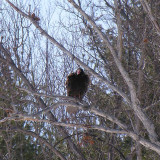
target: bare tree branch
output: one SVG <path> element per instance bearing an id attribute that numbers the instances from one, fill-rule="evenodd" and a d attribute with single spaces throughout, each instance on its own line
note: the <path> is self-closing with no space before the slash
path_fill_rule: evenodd
<path id="1" fill-rule="evenodd" d="M 30 90 L 23 88 L 18 87 L 20 88 L 18 89 L 26 92 L 29 94 L 33 94 L 31 95 L 42 97 L 40 96 L 45 97 L 46 97 L 54 99 L 58 99 L 56 98 L 63 100 L 69 100 L 76 101 L 76 99 L 72 97 L 70 97 L 59 95 L 49 95 L 47 94 L 34 92 Z"/>
<path id="2" fill-rule="evenodd" d="M 32 116 L 28 116 L 20 115 L 20 114 L 15 116 L 9 117 L 7 117 L 1 120 L 0 119 L 0 123 L 3 123 L 7 121 L 28 121 L 39 122 L 48 123 L 52 125 L 58 126 L 69 127 L 74 127 L 86 129 L 93 129 L 107 132 L 108 133 L 114 133 L 123 134 L 127 134 L 127 131 L 123 130 L 117 130 L 103 127 L 95 125 L 90 125 L 80 124 L 70 123 L 66 124 L 68 123 L 58 122 L 54 122 L 50 120 L 41 119 L 33 118 Z"/>
<path id="3" fill-rule="evenodd" d="M 123 129 L 127 129 L 127 126 L 126 125 L 121 123 L 117 118 L 106 113 L 102 112 L 98 110 L 94 107 L 93 106 L 89 106 L 88 104 L 81 102 L 79 104 L 77 103 L 73 103 L 78 101 L 76 99 L 71 97 L 61 96 L 55 95 L 55 96 L 43 94 L 41 93 L 33 92 L 23 88 L 20 88 L 20 90 L 22 90 L 26 91 L 26 92 L 37 96 L 41 96 L 45 97 L 54 98 L 52 99 L 59 97 L 57 98 L 62 98 L 62 99 L 71 101 L 73 102 L 59 102 L 55 104 L 51 105 L 53 106 L 48 107 L 37 113 L 32 115 L 33 116 L 38 116 L 38 115 L 46 113 L 52 109 L 58 106 L 71 106 L 76 107 L 83 110 L 83 109 L 88 110 L 96 115 L 100 116 L 104 118 L 106 118 L 112 122 L 117 124 L 117 125 Z M 87 104 L 87 109 L 86 107 Z"/>
<path id="4" fill-rule="evenodd" d="M 55 107 L 60 106 L 70 106 L 78 108 L 83 110 L 84 109 L 86 110 L 85 106 L 83 106 L 87 104 L 85 104 L 83 105 L 71 102 L 59 102 L 55 104 L 54 104 L 51 106 L 46 108 L 39 112 L 35 114 L 31 115 L 31 117 L 37 117 L 38 115 L 46 113 L 51 110 Z M 87 106 L 87 108 L 89 107 L 90 109 L 88 110 L 96 115 L 100 116 L 109 120 L 114 123 L 115 123 L 120 127 L 123 129 L 126 129 L 127 131 L 127 126 L 119 121 L 117 118 L 106 113 L 102 112 L 91 106 Z"/>
<path id="5" fill-rule="evenodd" d="M 69 127 L 73 128 L 74 127 L 86 129 L 88 130 L 89 129 L 97 130 L 102 131 L 108 133 L 124 134 L 125 136 L 125 134 L 129 136 L 134 139 L 134 140 L 139 142 L 141 144 L 147 148 L 148 148 L 155 151 L 160 155 L 160 146 L 157 145 L 153 143 L 151 143 L 135 134 L 134 132 L 127 130 L 120 130 L 112 129 L 100 126 L 94 125 L 77 124 L 71 123 L 67 124 L 67 123 L 58 122 L 54 122 L 49 120 L 39 119 L 34 118 L 30 116 L 26 116 L 20 115 L 20 117 L 14 116 L 16 117 L 7 117 L 1 120 L 0 119 L 0 123 L 3 123 L 9 121 L 28 121 L 39 122 L 48 123 L 52 125 L 58 126 Z"/>
<path id="6" fill-rule="evenodd" d="M 121 28 L 122 24 L 120 16 L 120 11 L 118 7 L 118 1 L 116 0 L 114 0 L 116 10 L 114 11 L 116 11 L 115 14 L 117 18 L 117 22 L 118 34 L 117 44 L 118 52 L 118 57 L 121 62 L 122 56 L 122 26 Z"/>
<path id="7" fill-rule="evenodd" d="M 160 104 L 160 100 L 159 100 L 154 103 L 150 105 L 145 107 L 144 110 L 145 111 L 149 110 L 150 109 L 155 106 Z"/>
<path id="8" fill-rule="evenodd" d="M 144 10 L 149 17 L 150 20 L 152 24 L 156 30 L 158 35 L 160 36 L 160 27 L 157 22 L 155 18 L 152 13 L 151 8 L 149 6 L 148 2 L 145 0 L 140 0 L 140 1 L 142 5 Z"/>
<path id="9" fill-rule="evenodd" d="M 27 92 L 28 93 L 38 96 L 42 96 L 46 97 L 53 98 L 53 99 L 58 97 L 59 98 L 60 98 L 71 101 L 73 102 L 59 102 L 55 104 L 54 104 L 51 106 L 46 108 L 41 111 L 40 111 L 37 113 L 30 116 L 34 116 L 32 117 L 36 116 L 37 117 L 38 115 L 46 113 L 59 106 L 69 106 L 76 107 L 83 110 L 83 109 L 88 110 L 96 115 L 100 116 L 104 118 L 106 118 L 112 122 L 117 124 L 117 125 L 123 129 L 127 129 L 127 126 L 119 121 L 117 118 L 106 113 L 102 112 L 98 110 L 94 107 L 93 106 L 89 106 L 88 104 L 81 102 L 79 104 L 74 102 L 78 102 L 77 101 L 75 98 L 63 96 L 56 96 L 58 95 L 53 96 L 40 93 L 30 91 L 26 89 L 22 88 L 20 89 L 23 90 Z M 86 107 L 87 104 L 87 109 Z"/>

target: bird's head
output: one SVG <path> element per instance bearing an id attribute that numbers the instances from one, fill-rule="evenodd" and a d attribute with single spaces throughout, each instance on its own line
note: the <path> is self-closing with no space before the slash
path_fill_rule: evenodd
<path id="1" fill-rule="evenodd" d="M 76 72 L 77 75 L 79 75 L 83 73 L 83 69 L 82 68 L 78 68 Z"/>

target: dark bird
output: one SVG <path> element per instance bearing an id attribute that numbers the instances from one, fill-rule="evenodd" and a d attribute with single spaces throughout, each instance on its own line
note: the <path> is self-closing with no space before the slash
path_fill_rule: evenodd
<path id="1" fill-rule="evenodd" d="M 78 68 L 75 73 L 70 73 L 72 74 L 68 75 L 66 83 L 67 92 L 67 96 L 70 96 L 76 98 L 81 101 L 82 100 L 84 96 L 87 91 L 89 85 L 90 79 L 89 81 L 89 77 L 88 75 L 84 73 L 83 69 L 79 68 Z"/>

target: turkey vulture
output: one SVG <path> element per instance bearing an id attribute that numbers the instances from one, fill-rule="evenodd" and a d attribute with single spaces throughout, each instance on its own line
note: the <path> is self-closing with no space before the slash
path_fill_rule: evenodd
<path id="1" fill-rule="evenodd" d="M 82 68 L 78 68 L 75 73 L 70 73 L 72 74 L 68 75 L 66 83 L 67 92 L 67 96 L 70 96 L 76 98 L 81 101 L 87 91 L 89 84 L 89 76 L 86 74 L 84 72 Z"/>

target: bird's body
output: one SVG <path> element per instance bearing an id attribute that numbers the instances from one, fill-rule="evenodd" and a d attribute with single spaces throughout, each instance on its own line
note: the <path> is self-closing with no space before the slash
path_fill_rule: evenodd
<path id="1" fill-rule="evenodd" d="M 85 74 L 83 70 L 80 67 L 75 73 L 71 73 L 67 78 L 66 84 L 67 90 L 67 95 L 78 99 L 81 101 L 87 91 L 89 83 L 89 76 Z"/>

